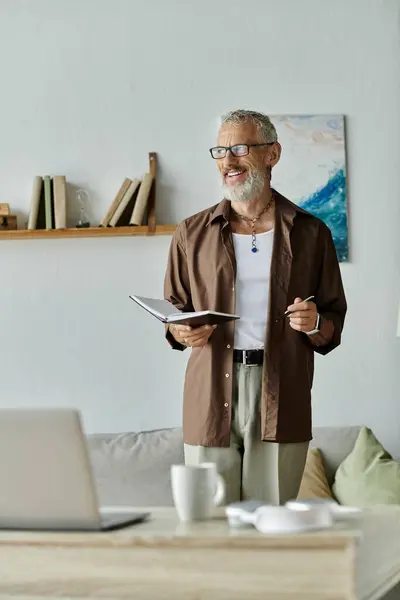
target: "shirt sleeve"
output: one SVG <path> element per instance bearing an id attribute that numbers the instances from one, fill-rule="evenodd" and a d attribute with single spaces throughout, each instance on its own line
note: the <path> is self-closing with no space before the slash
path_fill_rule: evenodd
<path id="1" fill-rule="evenodd" d="M 164 298 L 170 302 L 180 310 L 187 311 L 194 311 L 190 290 L 190 280 L 187 259 L 185 235 L 185 226 L 182 222 L 174 233 L 170 246 L 164 282 Z M 176 341 L 169 330 L 169 326 L 166 324 L 166 338 L 173 349 L 183 350 L 187 347 Z"/>
<path id="2" fill-rule="evenodd" d="M 347 309 L 347 304 L 337 255 L 330 229 L 325 224 L 321 223 L 319 238 L 321 253 L 320 269 L 315 298 L 318 310 L 322 320 L 320 332 L 324 336 L 324 330 L 332 332 L 332 324 L 333 326 L 333 333 L 329 342 L 322 345 L 313 345 L 315 352 L 325 355 L 340 345 L 342 332 Z"/>

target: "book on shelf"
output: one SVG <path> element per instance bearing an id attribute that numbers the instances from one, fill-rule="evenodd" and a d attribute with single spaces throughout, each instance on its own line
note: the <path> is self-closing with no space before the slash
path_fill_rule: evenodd
<path id="1" fill-rule="evenodd" d="M 52 195 L 52 185 L 51 178 L 48 174 L 44 178 L 44 190 L 45 222 L 45 228 L 48 230 L 53 229 L 54 218 L 54 213 Z"/>
<path id="2" fill-rule="evenodd" d="M 149 173 L 145 173 L 143 177 L 132 213 L 129 224 L 138 226 L 142 225 L 152 185 L 153 185 L 153 176 Z"/>
<path id="3" fill-rule="evenodd" d="M 132 182 L 131 178 L 125 178 L 113 201 L 108 210 L 106 214 L 103 218 L 100 224 L 100 227 L 108 227 L 113 216 L 124 197 L 128 189 Z"/>
<path id="4" fill-rule="evenodd" d="M 109 226 L 120 226 L 129 225 L 129 219 L 134 207 L 136 198 L 135 193 L 141 183 L 140 179 L 134 178 L 131 182 L 109 223 Z"/>
<path id="5" fill-rule="evenodd" d="M 44 184 L 44 180 L 43 182 L 42 189 L 39 203 L 38 216 L 37 215 L 36 229 L 42 229 L 40 230 L 46 229 L 46 222 L 45 205 Z"/>
<path id="6" fill-rule="evenodd" d="M 67 200 L 66 181 L 66 177 L 62 175 L 58 175 L 53 177 L 52 181 L 53 187 L 53 205 L 54 219 L 53 224 L 55 229 L 63 229 L 67 227 Z"/>
<path id="7" fill-rule="evenodd" d="M 216 325 L 239 319 L 239 315 L 219 312 L 212 310 L 207 310 L 192 312 L 187 312 L 179 311 L 173 304 L 166 300 L 162 299 L 157 299 L 139 296 L 133 294 L 128 297 L 163 323 L 188 325 L 194 327 L 204 325 Z"/>
<path id="8" fill-rule="evenodd" d="M 34 230 L 38 228 L 38 224 L 40 205 L 43 198 L 43 178 L 40 176 L 35 176 L 33 181 L 33 185 L 32 189 L 30 211 L 29 213 L 27 229 Z"/>

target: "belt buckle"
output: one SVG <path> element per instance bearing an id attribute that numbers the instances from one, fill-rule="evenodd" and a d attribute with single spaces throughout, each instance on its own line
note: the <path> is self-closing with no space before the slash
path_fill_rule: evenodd
<path id="1" fill-rule="evenodd" d="M 245 364 L 243 365 L 251 367 L 253 366 L 257 366 L 257 364 L 255 363 L 248 363 L 247 360 L 247 352 L 248 351 L 244 350 L 242 352 L 242 364 Z"/>

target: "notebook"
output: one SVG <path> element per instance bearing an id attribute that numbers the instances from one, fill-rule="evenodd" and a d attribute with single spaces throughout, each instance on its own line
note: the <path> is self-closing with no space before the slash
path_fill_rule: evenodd
<path id="1" fill-rule="evenodd" d="M 238 315 L 208 310 L 193 312 L 187 312 L 179 311 L 173 304 L 166 300 L 143 297 L 134 295 L 128 296 L 136 303 L 162 322 L 172 324 L 172 323 L 192 326 L 211 325 L 217 325 L 234 320 L 240 319 Z"/>

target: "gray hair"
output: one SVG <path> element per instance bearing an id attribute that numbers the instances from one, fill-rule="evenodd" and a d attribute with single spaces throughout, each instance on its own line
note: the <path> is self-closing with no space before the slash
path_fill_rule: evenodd
<path id="1" fill-rule="evenodd" d="M 256 126 L 260 135 L 265 143 L 271 143 L 279 141 L 275 127 L 268 116 L 262 113 L 254 111 L 242 109 L 230 111 L 221 117 L 221 125 L 229 123 L 235 124 L 237 125 L 246 122 L 251 122 Z"/>

